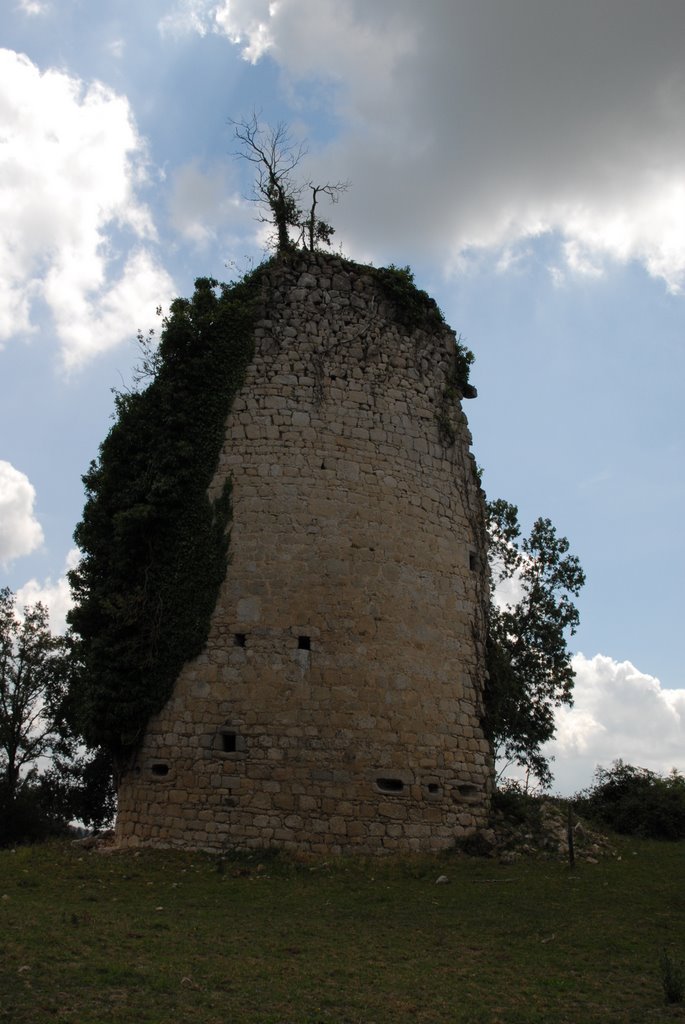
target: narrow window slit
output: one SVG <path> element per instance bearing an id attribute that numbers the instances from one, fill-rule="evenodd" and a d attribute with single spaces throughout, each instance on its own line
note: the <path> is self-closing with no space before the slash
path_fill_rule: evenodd
<path id="1" fill-rule="evenodd" d="M 233 753 L 237 751 L 237 734 L 234 732 L 224 732 L 221 734 L 222 748 L 223 752 L 229 753 Z"/>
<path id="2" fill-rule="evenodd" d="M 390 793 L 396 793 L 404 791 L 404 782 L 398 778 L 380 777 L 376 779 L 376 784 L 379 790 Z"/>
<path id="3" fill-rule="evenodd" d="M 246 633 L 234 633 L 234 645 L 242 648 L 246 647 Z"/>
<path id="4" fill-rule="evenodd" d="M 311 638 L 308 636 L 302 635 L 298 637 L 298 649 L 307 651 L 311 650 Z"/>

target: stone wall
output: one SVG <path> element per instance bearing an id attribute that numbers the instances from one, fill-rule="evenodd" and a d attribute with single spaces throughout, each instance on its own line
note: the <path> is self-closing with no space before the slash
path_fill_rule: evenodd
<path id="1" fill-rule="evenodd" d="M 403 327 L 373 273 L 327 255 L 302 254 L 272 267 L 265 314 L 255 330 L 256 355 L 226 425 L 226 439 L 213 486 L 218 494 L 227 475 L 233 478 L 233 518 L 228 569 L 204 653 L 183 669 L 168 705 L 150 722 L 143 745 L 120 784 L 117 835 L 121 845 L 154 844 L 214 849 L 275 846 L 319 852 L 440 849 L 485 823 L 489 801 L 492 760 L 478 720 L 484 674 L 484 605 L 486 589 L 482 498 L 469 448 L 471 438 L 458 400 L 451 402 L 451 425 L 457 440 L 450 444 L 437 424 L 455 357 L 455 334 L 445 326 L 427 331 Z"/>

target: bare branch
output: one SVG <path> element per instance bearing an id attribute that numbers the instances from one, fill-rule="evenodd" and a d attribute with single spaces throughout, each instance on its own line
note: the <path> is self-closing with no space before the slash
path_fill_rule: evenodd
<path id="1" fill-rule="evenodd" d="M 317 217 L 316 212 L 319 194 L 325 194 L 334 205 L 339 201 L 340 194 L 348 190 L 350 186 L 350 181 L 339 181 L 335 184 L 329 183 L 322 185 L 316 185 L 310 181 L 306 184 L 311 192 L 311 202 L 309 215 L 304 222 L 302 232 L 303 243 L 306 249 L 306 240 L 308 240 L 310 252 L 317 248 L 317 241 L 330 246 L 334 228 L 328 223 Z"/>
<path id="2" fill-rule="evenodd" d="M 258 217 L 259 221 L 272 223 L 276 230 L 276 248 L 279 253 L 294 248 L 291 232 L 295 232 L 296 242 L 313 251 L 321 241 L 329 245 L 334 229 L 316 216 L 318 197 L 325 194 L 333 204 L 338 202 L 340 194 L 349 187 L 349 181 L 314 185 L 311 181 L 304 184 L 296 182 L 294 172 L 308 151 L 305 143 L 295 144 L 286 124 L 280 121 L 274 129 L 261 124 L 257 112 L 248 119 L 228 121 L 234 127 L 234 137 L 241 145 L 234 155 L 257 167 L 251 200 L 263 208 Z M 311 191 L 312 197 L 308 215 L 300 208 L 300 199 L 306 188 Z"/>

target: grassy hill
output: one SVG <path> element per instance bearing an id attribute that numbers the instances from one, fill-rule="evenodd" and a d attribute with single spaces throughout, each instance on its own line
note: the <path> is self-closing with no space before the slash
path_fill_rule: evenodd
<path id="1" fill-rule="evenodd" d="M 268 855 L 222 860 L 199 854 L 151 851 L 105 854 L 62 843 L 0 851 L 0 1021 L 15 1024 L 168 1024 L 402 1024 L 539 1024 L 685 1021 L 685 1005 L 665 1005 L 658 955 L 665 946 L 677 959 L 685 956 L 685 844 L 616 839 L 617 856 L 570 868 L 559 861 L 529 859 L 507 865 L 455 855 L 424 859 L 301 861 Z"/>

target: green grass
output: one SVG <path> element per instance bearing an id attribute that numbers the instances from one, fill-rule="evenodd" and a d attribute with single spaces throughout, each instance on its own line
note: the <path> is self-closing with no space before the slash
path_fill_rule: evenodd
<path id="1" fill-rule="evenodd" d="M 270 856 L 225 861 L 198 854 L 147 851 L 104 855 L 62 843 L 0 851 L 0 1021 L 15 1024 L 173 1024 L 399 1024 L 537 1024 L 685 1021 L 685 1006 L 665 1004 L 659 957 L 665 947 L 678 959 L 685 951 L 684 844 L 616 840 L 621 857 L 570 869 L 562 863 L 531 860 L 508 866 L 460 857 L 362 861 L 345 859 L 301 862 Z M 438 875 L 447 874 L 451 884 L 435 885 Z"/>

